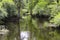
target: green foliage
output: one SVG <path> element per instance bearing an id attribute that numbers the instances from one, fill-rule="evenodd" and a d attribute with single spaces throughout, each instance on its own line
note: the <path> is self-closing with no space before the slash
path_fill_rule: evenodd
<path id="1" fill-rule="evenodd" d="M 4 5 L 2 6 L 6 11 L 8 14 L 8 15 L 13 16 L 13 15 L 17 15 L 17 9 L 15 5 L 16 4 L 6 2 L 2 4 Z"/>
<path id="2" fill-rule="evenodd" d="M 60 40 L 59 36 L 60 38 L 60 35 L 55 31 L 51 31 L 50 29 L 43 27 L 46 26 L 47 26 L 49 22 L 55 24 L 58 25 L 60 25 L 60 0 L 58 4 L 56 0 L 30 0 L 26 1 L 28 0 L 22 0 L 19 4 L 19 0 L 16 1 L 12 0 L 2 0 L 0 3 L 0 19 L 4 18 L 4 17 L 13 16 L 18 14 L 18 12 L 17 8 L 20 7 L 21 7 L 20 12 L 21 14 L 20 15 L 22 18 L 20 21 L 21 30 L 24 30 L 22 31 L 26 30 L 26 26 L 28 29 L 27 31 L 31 30 L 31 31 L 34 37 L 36 37 L 37 40 Z M 47 16 L 45 15 L 50 15 L 50 17 L 48 18 L 54 17 L 51 19 L 49 19 L 49 21 L 50 22 L 43 21 L 43 23 L 41 23 L 41 20 L 43 19 L 38 20 L 37 18 L 35 19 L 32 18 L 30 14 L 31 12 L 32 14 L 32 15 L 40 13 L 39 14 L 39 15 L 43 14 L 43 15 Z M 11 36 L 9 37 L 14 38 L 14 35 L 15 37 L 17 32 L 16 29 L 17 31 L 17 25 L 19 24 L 14 24 L 10 23 L 9 25 L 8 23 L 8 29 L 12 31 L 13 33 L 14 31 L 13 35 L 13 37 L 11 32 Z M 43 29 L 40 28 L 41 24 L 43 28 Z M 1 24 L 1 20 L 0 22 Z M 9 16 L 7 16 L 7 15 L 8 15 Z M 38 16 L 38 15 L 37 14 L 37 16 Z M 15 26 L 15 27 L 14 28 L 14 26 Z M 32 28 L 33 29 L 31 29 L 31 28 Z M 55 30 L 56 30 L 56 29 L 55 28 Z M 52 38 L 52 36 L 53 36 L 53 37 Z M 16 31 L 16 33 L 15 32 Z"/>
<path id="3" fill-rule="evenodd" d="M 46 8 L 47 2 L 43 0 L 41 1 L 39 0 L 39 1 L 36 5 L 33 10 L 33 13 L 37 13 L 41 11 L 39 10 L 44 10 L 45 6 Z"/>
<path id="4" fill-rule="evenodd" d="M 58 14 L 50 21 L 57 25 L 60 25 L 60 12 L 58 12 Z"/>
<path id="5" fill-rule="evenodd" d="M 4 19 L 2 18 L 7 17 L 7 12 L 4 10 L 6 9 L 0 8 L 0 19 Z"/>

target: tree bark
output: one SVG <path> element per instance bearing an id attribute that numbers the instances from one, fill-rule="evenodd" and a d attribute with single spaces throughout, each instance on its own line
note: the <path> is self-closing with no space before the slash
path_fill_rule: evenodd
<path id="1" fill-rule="evenodd" d="M 20 14 L 21 4 L 21 0 L 19 0 L 17 5 L 18 11 L 18 18 L 19 16 L 18 25 L 18 36 L 17 40 L 21 40 L 20 31 Z"/>
<path id="2" fill-rule="evenodd" d="M 30 17 L 31 15 L 30 24 L 31 24 L 30 27 L 30 40 L 34 40 L 32 38 L 33 35 L 31 34 L 33 33 L 32 30 L 32 3 L 30 6 Z M 30 0 L 30 2 L 31 2 L 31 1 Z"/>

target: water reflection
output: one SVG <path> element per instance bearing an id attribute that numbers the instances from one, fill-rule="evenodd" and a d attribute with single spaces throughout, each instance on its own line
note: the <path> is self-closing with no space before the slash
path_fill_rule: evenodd
<path id="1" fill-rule="evenodd" d="M 21 31 L 21 40 L 28 40 L 29 36 L 29 31 Z"/>

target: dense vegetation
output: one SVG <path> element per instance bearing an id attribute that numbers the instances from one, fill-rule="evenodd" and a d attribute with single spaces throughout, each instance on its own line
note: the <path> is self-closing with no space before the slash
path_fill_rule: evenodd
<path id="1" fill-rule="evenodd" d="M 35 40 L 60 40 L 60 0 L 0 0 L 0 24 L 5 24 L 6 26 L 6 30 L 7 28 L 9 30 L 9 34 L 7 35 L 6 40 L 14 40 L 15 37 L 17 40 L 19 40 L 19 36 L 21 40 L 21 38 L 20 35 L 19 35 L 21 31 L 29 31 L 30 32 L 30 36 L 29 40 L 34 40 L 35 37 Z"/>

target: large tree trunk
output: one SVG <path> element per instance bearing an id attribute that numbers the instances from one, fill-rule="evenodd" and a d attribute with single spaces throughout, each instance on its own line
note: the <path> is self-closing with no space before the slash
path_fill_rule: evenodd
<path id="1" fill-rule="evenodd" d="M 30 5 L 30 13 L 31 17 L 30 22 L 31 26 L 30 24 L 30 40 L 33 40 L 32 35 L 33 37 L 32 26 L 32 5 Z"/>
<path id="2" fill-rule="evenodd" d="M 21 0 L 19 0 L 17 5 L 18 11 L 18 18 L 19 16 L 18 25 L 18 35 L 17 40 L 21 40 L 20 33 L 20 27 L 21 29 L 20 24 L 20 14 L 21 4 Z"/>

